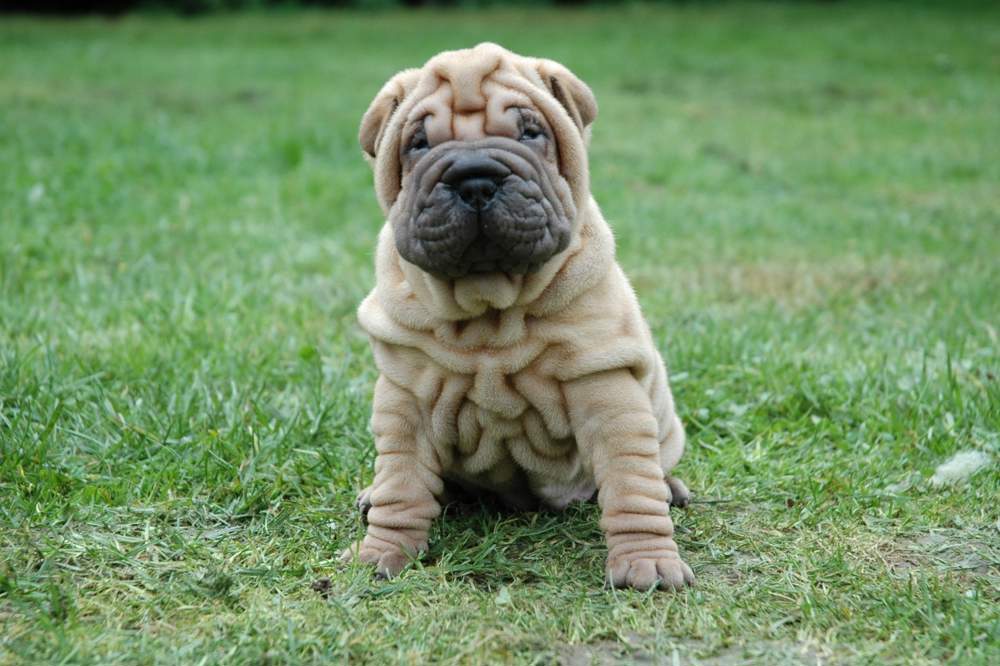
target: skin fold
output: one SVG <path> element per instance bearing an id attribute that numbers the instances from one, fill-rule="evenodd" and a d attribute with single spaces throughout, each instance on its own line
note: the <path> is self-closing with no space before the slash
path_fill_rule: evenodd
<path id="1" fill-rule="evenodd" d="M 694 580 L 673 539 L 670 505 L 687 504 L 687 488 L 669 474 L 684 452 L 684 431 L 675 411 L 664 365 L 628 280 L 615 261 L 612 234 L 590 192 L 586 149 L 597 106 L 590 89 L 564 67 L 552 61 L 522 57 L 490 43 L 437 55 L 421 69 L 401 71 L 380 90 L 361 123 L 360 142 L 374 169 L 376 193 L 387 219 L 376 249 L 376 286 L 359 308 L 359 322 L 369 335 L 380 376 L 375 386 L 372 426 L 377 451 L 374 482 L 358 496 L 369 523 L 365 537 L 342 554 L 375 565 L 380 576 L 394 576 L 424 550 L 448 484 L 495 494 L 512 507 L 560 509 L 596 494 L 608 546 L 607 579 L 614 586 L 683 588 Z"/>

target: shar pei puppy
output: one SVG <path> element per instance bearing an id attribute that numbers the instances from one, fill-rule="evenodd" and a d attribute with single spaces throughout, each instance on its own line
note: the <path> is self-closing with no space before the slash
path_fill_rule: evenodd
<path id="1" fill-rule="evenodd" d="M 689 501 L 686 486 L 670 473 L 683 453 L 685 437 L 673 403 L 665 368 L 626 276 L 616 262 L 612 233 L 589 189 L 587 145 L 597 106 L 590 88 L 557 62 L 520 56 L 488 42 L 471 49 L 440 53 L 420 69 L 403 70 L 384 85 L 363 117 L 359 140 L 374 170 L 376 195 L 386 218 L 376 249 L 376 286 L 359 307 L 360 324 L 369 335 L 379 375 L 374 391 L 372 425 L 376 449 L 374 481 L 357 499 L 367 518 L 367 535 L 342 555 L 375 565 L 380 576 L 391 577 L 427 548 L 428 535 L 449 487 L 494 494 L 511 507 L 562 509 L 572 502 L 597 498 L 608 548 L 606 576 L 613 586 L 681 588 L 693 582 L 692 572 L 679 556 L 669 509 Z"/>

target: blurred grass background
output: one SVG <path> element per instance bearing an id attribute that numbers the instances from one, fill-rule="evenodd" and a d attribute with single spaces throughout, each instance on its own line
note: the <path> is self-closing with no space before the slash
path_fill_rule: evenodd
<path id="1" fill-rule="evenodd" d="M 957 450 L 998 454 L 1000 266 L 1000 13 L 993 7 L 847 3 L 628 5 L 574 9 L 496 8 L 483 11 L 296 12 L 65 20 L 7 17 L 0 21 L 0 622 L 0 663 L 276 663 L 305 661 L 586 663 L 626 659 L 689 663 L 793 662 L 990 663 L 1000 655 L 1000 481 L 994 467 L 953 488 L 933 488 L 927 477 Z M 438 525 L 428 561 L 395 582 L 375 582 L 364 568 L 338 568 L 335 554 L 362 531 L 350 499 L 370 479 L 372 455 L 367 423 L 374 372 L 353 309 L 373 283 L 372 250 L 381 219 L 355 136 L 360 114 L 388 76 L 442 51 L 489 39 L 521 52 L 560 60 L 593 86 L 601 106 L 592 144 L 593 190 L 618 238 L 620 261 L 633 281 L 667 361 L 691 443 L 679 471 L 702 502 L 675 514 L 680 543 L 700 586 L 680 595 L 603 591 L 603 547 L 593 506 L 558 515 L 502 515 L 486 507 L 448 514 Z"/>

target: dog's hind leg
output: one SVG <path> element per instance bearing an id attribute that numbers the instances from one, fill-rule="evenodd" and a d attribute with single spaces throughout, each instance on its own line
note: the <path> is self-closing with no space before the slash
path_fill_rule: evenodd
<path id="1" fill-rule="evenodd" d="M 691 494 L 684 482 L 678 478 L 674 477 L 670 473 L 680 458 L 685 448 L 686 438 L 683 426 L 678 417 L 674 415 L 671 421 L 670 429 L 660 444 L 660 461 L 670 493 L 670 506 L 684 508 L 690 503 Z"/>
<path id="2" fill-rule="evenodd" d="M 689 504 L 691 496 L 686 484 L 678 478 L 667 475 L 666 480 L 671 495 L 670 502 L 671 506 L 675 507 L 684 508 Z"/>

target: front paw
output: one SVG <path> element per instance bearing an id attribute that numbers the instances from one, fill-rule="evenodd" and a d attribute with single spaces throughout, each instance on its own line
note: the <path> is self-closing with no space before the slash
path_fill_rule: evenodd
<path id="1" fill-rule="evenodd" d="M 633 552 L 614 557 L 609 556 L 607 564 L 607 581 L 614 587 L 619 588 L 628 587 L 642 591 L 655 588 L 679 590 L 694 584 L 695 578 L 689 566 L 681 560 L 675 551 L 666 549 L 662 550 Z"/>
<path id="2" fill-rule="evenodd" d="M 343 564 L 356 560 L 375 566 L 377 575 L 382 578 L 388 579 L 398 576 L 410 561 L 415 559 L 427 549 L 427 543 L 420 543 L 410 547 L 406 547 L 367 535 L 363 540 L 357 542 L 342 552 L 339 559 Z"/>

